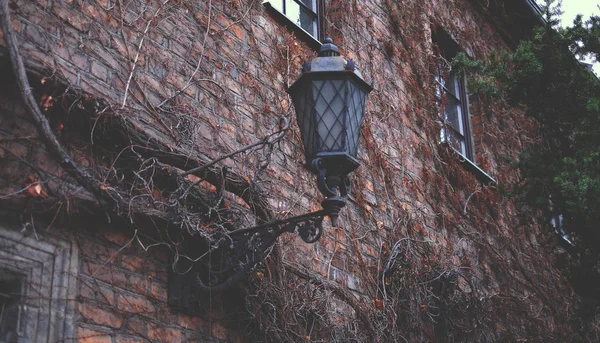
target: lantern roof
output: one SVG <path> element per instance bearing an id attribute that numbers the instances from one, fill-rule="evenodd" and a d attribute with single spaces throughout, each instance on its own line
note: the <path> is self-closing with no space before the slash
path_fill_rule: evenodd
<path id="1" fill-rule="evenodd" d="M 351 58 L 347 61 L 342 57 L 340 55 L 338 47 L 333 44 L 331 38 L 326 38 L 324 44 L 322 45 L 318 56 L 310 62 L 304 62 L 302 69 L 302 73 L 298 79 L 289 88 L 288 93 L 302 83 L 306 76 L 318 76 L 322 73 L 339 73 L 340 76 L 352 75 L 352 77 L 358 84 L 362 88 L 369 92 L 374 88 L 366 82 L 361 74 L 356 67 L 355 63 Z"/>

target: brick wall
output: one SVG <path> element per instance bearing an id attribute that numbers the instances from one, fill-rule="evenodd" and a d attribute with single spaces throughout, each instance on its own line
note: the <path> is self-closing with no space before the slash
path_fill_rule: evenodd
<path id="1" fill-rule="evenodd" d="M 382 270 L 396 242 L 427 243 L 430 258 L 413 261 L 413 271 L 459 270 L 468 275 L 460 285 L 466 293 L 480 295 L 483 306 L 493 306 L 504 297 L 521 299 L 525 315 L 489 317 L 500 324 L 490 332 L 498 339 L 530 338 L 542 332 L 552 338 L 568 335 L 563 319 L 573 308 L 576 299 L 553 265 L 550 252 L 544 246 L 543 224 L 533 217 L 524 225 L 514 202 L 497 188 L 486 187 L 462 167 L 456 157 L 438 145 L 439 126 L 433 95 L 432 68 L 434 61 L 431 38 L 432 30 L 443 29 L 473 58 L 483 58 L 493 49 L 508 49 L 496 30 L 467 0 L 449 1 L 396 2 L 387 0 L 355 1 L 327 1 L 327 28 L 344 55 L 356 59 L 360 70 L 376 90 L 370 96 L 359 156 L 362 166 L 352 176 L 354 188 L 347 208 L 342 211 L 340 229 L 326 225 L 326 235 L 315 245 L 307 245 L 291 235 L 281 237 L 281 258 L 304 266 L 350 290 L 377 312 L 383 296 Z M 114 1 L 37 1 L 12 1 L 13 21 L 25 58 L 64 76 L 72 85 L 108 102 L 115 113 L 126 113 L 138 127 L 175 148 L 213 158 L 256 141 L 277 128 L 279 118 L 290 110 L 285 89 L 295 78 L 301 62 L 316 54 L 277 23 L 257 1 L 208 1 L 192 2 L 124 1 L 126 8 Z M 148 253 L 130 247 L 120 250 L 133 236 L 107 227 L 92 233 L 79 233 L 82 256 L 78 336 L 85 342 L 169 341 L 215 339 L 235 341 L 241 337 L 218 323 L 174 313 L 166 305 L 166 276 L 169 254 L 159 249 Z M 300 138 L 296 127 L 281 144 L 261 178 L 261 185 L 270 190 L 269 199 L 276 214 L 300 214 L 317 207 L 321 199 L 312 176 L 302 167 Z M 519 174 L 507 163 L 522 147 L 518 111 L 473 116 L 478 163 L 504 187 L 515 183 Z M 222 162 L 240 174 L 255 179 L 258 166 L 239 157 Z M 355 314 L 338 299 L 332 301 L 326 312 L 342 322 Z M 544 318 L 533 320 L 538 310 Z M 123 107 L 126 88 L 129 93 Z"/>
<path id="2" fill-rule="evenodd" d="M 188 315 L 175 311 L 167 305 L 167 279 L 169 264 L 169 252 L 156 249 L 150 253 L 146 253 L 135 240 L 132 232 L 116 232 L 104 225 L 93 229 L 94 233 L 87 230 L 79 230 L 77 237 L 82 259 L 80 266 L 78 307 L 79 315 L 77 334 L 79 342 L 112 342 L 116 343 L 139 342 L 244 342 L 243 337 L 234 330 L 225 329 L 229 324 L 211 316 L 218 315 L 219 304 L 213 305 L 213 314 L 203 318 Z M 211 305 L 208 301 L 205 305 L 209 314 Z"/>
<path id="3" fill-rule="evenodd" d="M 147 233 L 136 233 L 122 223 L 112 222 L 109 215 L 99 217 L 88 212 L 79 212 L 75 203 L 80 200 L 55 203 L 50 212 L 38 210 L 55 185 L 53 179 L 65 176 L 40 143 L 33 138 L 37 135 L 26 114 L 13 89 L 5 88 L 3 83 L 0 99 L 0 126 L 11 131 L 3 130 L 2 151 L 0 159 L 3 163 L 0 173 L 3 194 L 17 192 L 18 196 L 10 206 L 3 202 L 0 218 L 1 227 L 42 243 L 59 241 L 74 245 L 79 265 L 71 277 L 77 280 L 76 294 L 69 294 L 68 302 L 75 302 L 75 315 L 74 332 L 61 340 L 85 343 L 182 342 L 247 342 L 243 332 L 231 324 L 232 317 L 226 317 L 220 296 L 206 295 L 201 299 L 202 316 L 168 306 L 168 277 L 172 255 L 168 249 L 154 246 L 157 239 Z M 18 193 L 23 186 L 31 183 L 33 176 L 44 192 L 36 198 L 27 193 Z M 40 280 L 50 280 L 56 272 L 51 266 L 39 275 Z M 0 253 L 12 245 L 0 244 Z M 18 161 L 32 161 L 25 166 Z M 15 137 L 26 137 L 23 139 L 10 139 Z M 241 312 L 242 321 L 246 319 Z"/>

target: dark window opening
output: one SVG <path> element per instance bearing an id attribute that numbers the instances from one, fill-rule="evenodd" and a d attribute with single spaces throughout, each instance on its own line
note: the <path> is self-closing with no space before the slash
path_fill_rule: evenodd
<path id="1" fill-rule="evenodd" d="M 20 305 L 22 298 L 25 276 L 7 269 L 0 269 L 0 343 L 17 343 L 19 330 L 21 306 Z"/>

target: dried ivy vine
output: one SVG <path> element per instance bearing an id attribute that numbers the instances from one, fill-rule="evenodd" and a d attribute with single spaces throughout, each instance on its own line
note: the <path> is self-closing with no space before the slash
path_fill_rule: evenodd
<path id="1" fill-rule="evenodd" d="M 364 217 L 350 219 L 357 224 L 355 232 L 329 237 L 333 242 L 350 241 L 345 248 L 334 247 L 330 265 L 341 255 L 356 263 L 356 273 L 370 282 L 360 297 L 330 280 L 333 275 L 314 272 L 286 258 L 286 247 L 276 246 L 262 269 L 256 270 L 242 289 L 256 342 L 313 341 L 365 342 L 446 340 L 451 341 L 517 340 L 527 336 L 556 339 L 540 329 L 545 312 L 560 317 L 566 314 L 542 295 L 543 284 L 557 282 L 528 276 L 529 265 L 549 268 L 533 251 L 525 251 L 522 245 L 509 246 L 510 238 L 526 234 L 515 218 L 508 223 L 495 214 L 500 211 L 517 213 L 507 196 L 477 185 L 448 149 L 437 144 L 439 111 L 433 104 L 433 70 L 436 62 L 431 47 L 420 38 L 429 34 L 417 17 L 429 21 L 427 4 L 385 1 L 391 34 L 359 41 L 359 31 L 348 34 L 350 18 L 368 18 L 369 8 L 359 1 L 331 1 L 327 7 L 329 32 L 340 47 L 364 57 L 365 75 L 374 74 L 373 66 L 383 63 L 391 72 L 379 83 L 393 85 L 394 89 L 375 91 L 361 139 L 368 159 L 355 178 L 370 180 L 370 186 L 356 189 L 353 206 L 363 211 Z M 37 168 L 42 180 L 37 184 L 62 204 L 86 198 L 90 205 L 113 211 L 134 227 L 145 218 L 161 223 L 170 221 L 169 232 L 156 226 L 164 240 L 149 241 L 137 234 L 134 241 L 144 246 L 167 245 L 178 261 L 198 262 L 209 250 L 215 233 L 277 217 L 266 192 L 273 168 L 283 136 L 291 130 L 289 99 L 272 97 L 255 78 L 256 66 L 244 61 L 222 67 L 229 73 L 217 73 L 207 66 L 223 63 L 207 46 L 218 46 L 231 61 L 230 34 L 239 27 L 253 33 L 258 1 L 230 1 L 219 9 L 231 20 L 222 26 L 215 25 L 217 10 L 210 0 L 200 10 L 184 1 L 161 1 L 156 8 L 135 8 L 139 15 L 132 18 L 127 3 L 120 1 L 111 9 L 117 25 L 139 33 L 131 42 L 123 34 L 122 43 L 130 66 L 122 80 L 126 91 L 120 101 L 112 103 L 79 90 L 59 75 L 67 70 L 50 71 L 27 64 L 28 72 L 37 71 L 33 88 L 54 88 L 45 112 L 40 114 L 39 99 L 27 99 L 44 135 L 69 173 L 49 177 Z M 160 68 L 183 71 L 177 88 L 157 100 L 150 97 L 151 83 L 139 76 L 139 63 L 153 46 L 148 37 L 168 17 L 184 7 L 194 17 L 196 30 L 204 33 L 193 54 L 185 55 L 186 65 L 171 66 L 165 57 Z M 481 140 L 489 161 L 505 161 L 534 137 L 535 126 L 525 119 L 521 111 L 480 96 L 475 106 L 487 133 Z M 281 92 L 300 62 L 313 56 L 288 33 L 281 39 L 272 36 L 272 46 L 277 47 L 273 66 L 261 54 L 255 33 L 249 37 L 250 50 L 269 79 L 282 79 Z M 234 109 L 245 108 L 260 139 L 252 143 L 243 137 L 222 134 L 232 125 L 245 125 Z M 522 312 L 529 322 L 507 321 L 513 328 L 523 325 L 528 332 L 499 332 L 493 319 L 512 311 Z M 502 291 L 479 272 L 477 262 L 491 259 L 500 261 L 485 272 L 510 280 Z M 237 73 L 246 81 L 249 91 L 240 96 L 226 92 L 228 77 Z M 200 100 L 202 112 L 187 105 L 191 85 L 201 84 L 207 91 Z M 509 163 L 498 163 L 496 172 L 507 185 L 519 178 Z M 386 125 L 398 130 L 385 135 L 398 138 L 388 151 L 377 138 Z M 415 158 L 434 161 L 435 170 L 406 168 Z M 188 254 L 189 237 L 201 240 L 204 250 L 198 255 Z M 362 250 L 366 244 L 378 252 L 378 257 L 365 261 Z M 87 168 L 77 164 L 87 150 L 95 152 Z M 431 26 L 453 27 L 452 21 L 439 15 Z M 405 102 L 385 106 L 391 93 L 401 95 Z M 19 70 L 21 89 L 30 89 L 22 66 Z M 203 155 L 192 147 L 204 143 L 214 155 Z M 464 241 L 472 241 L 479 256 L 469 256 Z M 338 307 L 354 314 L 349 318 L 335 318 Z M 489 145 L 505 136 L 498 151 L 489 151 Z M 486 239 L 486 235 L 500 237 L 501 248 Z M 57 140 L 56 124 L 68 123 Z M 461 238 L 456 241 L 442 242 L 449 233 Z M 516 290 L 525 288 L 533 295 L 526 297 Z M 403 136 L 414 137 L 407 149 Z M 10 23 L 7 9 L 1 22 Z M 508 113 L 504 119 L 493 115 L 499 112 Z M 373 202 L 369 194 L 386 201 Z M 519 138 L 524 126 L 529 134 Z M 417 126 L 405 124 L 412 117 Z M 291 139 L 299 148 L 299 136 Z M 88 190 L 75 192 L 80 184 Z M 241 169 L 232 159 L 243 161 Z M 86 120 L 73 120 L 75 113 Z M 57 122 L 47 125 L 45 117 Z M 60 186 L 51 186 L 60 178 Z M 477 34 L 466 32 L 464 38 Z M 433 200 L 443 197 L 443 204 Z"/>

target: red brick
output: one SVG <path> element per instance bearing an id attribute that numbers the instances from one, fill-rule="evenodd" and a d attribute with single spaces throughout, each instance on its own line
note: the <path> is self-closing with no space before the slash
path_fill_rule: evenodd
<path id="1" fill-rule="evenodd" d="M 125 335 L 117 335 L 115 343 L 146 343 L 147 341 L 146 339 L 138 337 Z"/>
<path id="2" fill-rule="evenodd" d="M 127 320 L 124 326 L 126 332 L 133 335 L 145 336 L 147 331 L 147 321 L 145 318 L 141 318 L 136 316 L 130 316 Z"/>
<path id="3" fill-rule="evenodd" d="M 127 278 L 124 273 L 109 265 L 101 265 L 88 262 L 84 262 L 84 274 L 88 275 L 91 277 L 121 288 L 125 288 L 127 282 Z"/>
<path id="4" fill-rule="evenodd" d="M 164 283 L 167 283 L 168 281 L 168 272 L 165 270 L 157 270 L 159 271 L 149 273 L 149 278 L 160 281 Z"/>
<path id="5" fill-rule="evenodd" d="M 431 97 L 429 68 L 425 68 L 426 75 L 415 75 L 414 63 L 425 67 L 430 62 L 426 45 L 430 36 L 429 24 L 421 26 L 420 39 L 409 41 L 416 60 L 399 44 L 395 44 L 388 63 L 372 42 L 394 42 L 397 38 L 391 33 L 388 14 L 374 2 L 362 2 L 344 19 L 349 31 L 356 33 L 336 42 L 346 56 L 365 64 L 364 74 L 375 81 L 378 90 L 369 98 L 368 111 L 372 129 L 362 133 L 363 146 L 359 154 L 366 183 L 360 185 L 354 194 L 363 194 L 377 208 L 349 202 L 340 221 L 346 226 L 343 230 L 326 228 L 328 234 L 316 245 L 297 245 L 293 235 L 286 235 L 283 255 L 326 276 L 331 269 L 344 288 L 348 284 L 367 288 L 366 282 L 378 273 L 377 266 L 381 265 L 379 242 L 391 244 L 413 227 L 394 224 L 396 213 L 409 213 L 420 228 L 407 236 L 428 235 L 440 243 L 432 247 L 432 255 L 450 253 L 447 246 L 458 239 L 451 229 L 453 221 L 460 219 L 466 233 L 475 229 L 462 214 L 466 193 L 458 196 L 457 210 L 445 215 L 448 234 L 436 235 L 435 209 L 437 186 L 414 180 L 407 185 L 402 184 L 403 172 L 421 175 L 420 171 L 449 163 L 434 153 L 429 157 L 418 156 L 416 147 L 424 143 L 435 150 L 436 136 L 428 137 L 419 122 L 431 108 L 420 96 Z M 241 18 L 246 8 L 233 6 L 233 1 L 213 1 L 213 27 L 205 43 L 201 38 L 207 24 L 207 2 L 195 2 L 184 8 L 177 1 L 153 23 L 144 44 L 129 99 L 144 101 L 142 91 L 154 104 L 185 84 L 201 50 L 206 54 L 197 77 L 210 78 L 216 82 L 201 82 L 174 103 L 197 108 L 190 117 L 202 118 L 198 143 L 189 150 L 212 157 L 230 151 L 272 131 L 276 126 L 276 118 L 287 111 L 283 81 L 287 78 L 285 50 L 290 47 L 290 76 L 295 77 L 300 61 L 309 59 L 313 53 L 300 40 L 292 41 L 291 35 L 264 12 L 263 6 L 248 9 L 249 17 Z M 139 6 L 131 6 L 126 10 L 125 42 L 121 42 L 119 6 L 107 11 L 116 1 L 58 1 L 38 0 L 32 6 L 20 0 L 13 21 L 21 40 L 25 58 L 60 71 L 74 84 L 120 105 L 130 66 L 145 24 L 162 1 L 153 0 L 143 15 Z M 79 293 L 83 302 L 79 307 L 81 321 L 120 329 L 118 336 L 110 337 L 96 327 L 88 330 L 87 342 L 148 342 L 148 338 L 163 342 L 182 340 L 182 331 L 195 330 L 222 340 L 236 340 L 229 329 L 217 324 L 210 327 L 201 319 L 175 314 L 166 305 L 167 268 L 147 258 L 167 264 L 168 258 L 160 250 L 132 256 L 133 247 L 125 249 L 113 259 L 109 259 L 117 248 L 127 244 L 131 235 L 100 233 L 102 242 L 84 241 L 81 250 L 83 265 Z M 313 178 L 296 163 L 283 160 L 283 156 L 293 160 L 303 153 L 294 125 L 294 147 L 286 142 L 282 143 L 283 155 L 278 150 L 264 176 L 271 205 L 299 203 L 294 210 L 319 208 Z M 466 6 L 459 11 L 447 11 L 443 5 L 432 8 L 430 0 L 420 4 L 430 17 L 459 38 L 464 50 L 470 51 L 482 34 L 482 28 L 468 18 L 473 6 Z M 31 153 L 28 146 L 18 145 L 19 157 L 34 157 L 36 166 L 47 171 L 56 168 L 45 153 Z M 489 245 L 506 246 L 501 240 L 510 238 L 497 233 L 487 234 L 481 226 L 480 237 L 465 237 L 463 250 L 473 249 L 472 240 L 487 236 Z M 486 155 L 485 164 L 495 169 L 494 150 L 482 137 L 476 140 L 476 151 Z M 32 24 L 45 28 L 49 36 L 60 35 L 60 42 L 53 41 L 50 53 L 37 48 L 33 43 L 43 44 L 40 33 Z M 489 260 L 478 259 L 470 272 L 480 279 L 490 278 Z M 399 229 L 387 238 L 383 229 L 353 242 L 352 238 L 364 235 L 377 221 Z M 472 116 L 474 135 L 493 124 L 494 116 Z M 163 64 L 169 79 L 154 70 L 155 78 L 146 75 L 143 65 L 149 66 Z M 377 164 L 372 149 L 382 150 L 386 155 L 388 170 Z M 381 173 L 389 175 L 396 184 L 392 189 L 383 189 Z M 334 300 L 337 319 L 351 310 Z M 226 163 L 239 170 L 242 163 L 240 159 L 228 159 Z M 499 218 L 500 227 L 511 227 L 515 222 Z M 171 49 L 160 49 L 151 40 L 164 44 L 168 41 Z M 334 14 L 338 2 L 330 1 L 328 13 Z M 414 79 L 423 79 L 425 84 L 413 87 Z M 453 256 L 452 261 L 457 266 L 466 263 Z M 186 95 L 199 96 L 199 105 Z M 336 242 L 344 243 L 347 251 L 335 246 Z M 476 55 L 483 56 L 488 47 L 484 46 Z M 358 265 L 367 256 L 368 267 Z M 269 107 L 268 116 L 262 114 L 266 103 Z M 310 251 L 319 247 L 319 257 Z M 452 204 L 444 205 L 443 210 L 451 210 Z M 506 127 L 512 125 L 507 113 Z M 374 147 L 365 147 L 367 138 Z M 492 275 L 491 285 L 499 285 Z M 148 333 L 149 322 L 156 324 Z M 93 161 L 87 158 L 86 165 L 93 165 Z M 347 235 L 355 229 L 358 235 Z M 362 260 L 352 254 L 363 254 Z M 127 43 L 132 56 L 127 56 Z M 53 56 L 59 65 L 54 66 Z"/>
<path id="6" fill-rule="evenodd" d="M 118 54 L 119 55 L 124 56 L 128 62 L 132 62 L 134 57 L 131 57 L 131 61 L 127 53 L 127 51 L 128 51 L 126 46 L 123 42 L 121 37 L 119 35 L 118 39 L 117 37 L 113 37 L 111 47 L 112 45 L 112 48 L 117 50 Z"/>
<path id="7" fill-rule="evenodd" d="M 95 280 L 86 278 L 85 281 L 80 282 L 80 290 L 79 295 L 84 298 L 96 301 L 97 302 L 102 305 L 109 305 L 113 306 L 116 305 L 115 300 L 115 294 L 113 290 L 99 283 Z"/>
<path id="8" fill-rule="evenodd" d="M 123 323 L 123 319 L 121 315 L 117 314 L 112 311 L 108 311 L 94 306 L 87 302 L 79 303 L 79 312 L 82 317 L 89 323 L 105 326 L 113 328 L 120 328 Z"/>
<path id="9" fill-rule="evenodd" d="M 98 78 L 103 81 L 108 81 L 109 71 L 107 67 L 93 60 L 92 59 L 91 66 L 91 73 Z"/>
<path id="10" fill-rule="evenodd" d="M 108 9 L 109 5 L 109 0 L 96 0 L 97 3 L 101 6 L 102 6 L 103 9 Z"/>
<path id="11" fill-rule="evenodd" d="M 203 332 L 205 332 L 208 330 L 208 326 L 206 322 L 202 318 L 196 317 L 191 316 L 183 314 L 179 314 L 177 322 L 178 325 L 185 329 Z"/>
<path id="12" fill-rule="evenodd" d="M 128 290 L 132 292 L 137 293 L 144 295 L 147 295 L 149 290 L 149 283 L 150 283 L 147 277 L 130 275 L 129 278 L 129 285 Z"/>
<path id="13" fill-rule="evenodd" d="M 59 46 L 54 49 L 55 53 L 69 64 L 75 66 L 80 70 L 85 71 L 89 71 L 89 61 L 87 56 L 76 52 L 74 48 L 69 46 L 65 44 L 65 45 L 60 44 Z M 69 69 L 68 66 L 64 68 Z"/>
<path id="14" fill-rule="evenodd" d="M 79 13 L 66 9 L 65 6 L 53 6 L 54 13 L 57 17 L 71 25 L 80 31 L 85 31 L 88 26 L 91 25 L 91 21 Z"/>
<path id="15" fill-rule="evenodd" d="M 233 25 L 233 22 L 226 17 L 221 13 L 220 13 L 214 17 L 214 20 L 218 23 L 224 28 L 229 27 L 229 26 Z"/>
<path id="16" fill-rule="evenodd" d="M 239 26 L 237 25 L 233 25 L 229 26 L 229 31 L 233 33 L 239 40 L 244 40 L 245 36 L 244 30 Z"/>
<path id="17" fill-rule="evenodd" d="M 142 315 L 151 316 L 155 311 L 155 307 L 153 303 L 146 299 L 142 297 L 133 295 L 127 295 L 121 294 L 118 299 L 118 307 L 119 309 L 129 313 L 144 314 Z"/>
<path id="18" fill-rule="evenodd" d="M 88 90 L 92 93 L 96 94 L 101 97 L 108 98 L 113 98 L 114 93 L 111 89 L 110 85 L 103 81 L 95 78 L 89 77 L 82 77 L 81 86 Z"/>
<path id="19" fill-rule="evenodd" d="M 150 297 L 160 302 L 165 303 L 167 302 L 167 286 L 164 284 L 156 282 L 152 282 L 149 297 Z"/>
<path id="20" fill-rule="evenodd" d="M 227 332 L 226 328 L 222 326 L 223 325 L 217 323 L 213 323 L 211 327 L 211 332 L 212 336 L 219 339 L 226 340 L 227 338 Z"/>
<path id="21" fill-rule="evenodd" d="M 106 16 L 104 11 L 99 11 L 96 7 L 96 6 L 89 4 L 85 4 L 82 9 L 84 10 L 81 12 L 91 19 L 94 19 L 94 21 L 99 21 L 104 23 L 108 20 L 106 20 Z"/>
<path id="22" fill-rule="evenodd" d="M 106 333 L 98 331 L 91 330 L 86 328 L 77 328 L 77 343 L 112 343 L 112 339 L 110 335 Z"/>
<path id="23" fill-rule="evenodd" d="M 131 255 L 122 255 L 121 258 L 121 266 L 125 269 L 136 272 L 143 272 L 142 268 L 145 264 L 143 259 L 139 257 Z"/>
<path id="24" fill-rule="evenodd" d="M 182 338 L 182 334 L 180 330 L 172 328 L 164 327 L 155 327 L 149 329 L 148 334 L 148 338 L 160 342 L 165 342 L 174 343 L 181 342 Z"/>
<path id="25" fill-rule="evenodd" d="M 128 235 L 124 232 L 114 231 L 112 230 L 102 231 L 102 236 L 109 241 L 119 246 L 119 247 L 123 247 L 129 243 L 130 243 L 131 239 L 130 235 Z"/>
<path id="26" fill-rule="evenodd" d="M 95 241 L 90 239 L 81 239 L 80 242 L 80 250 L 83 257 L 92 261 L 99 262 L 108 263 L 109 265 L 114 263 L 117 257 L 116 250 L 112 250 L 103 245 L 102 245 Z"/>

